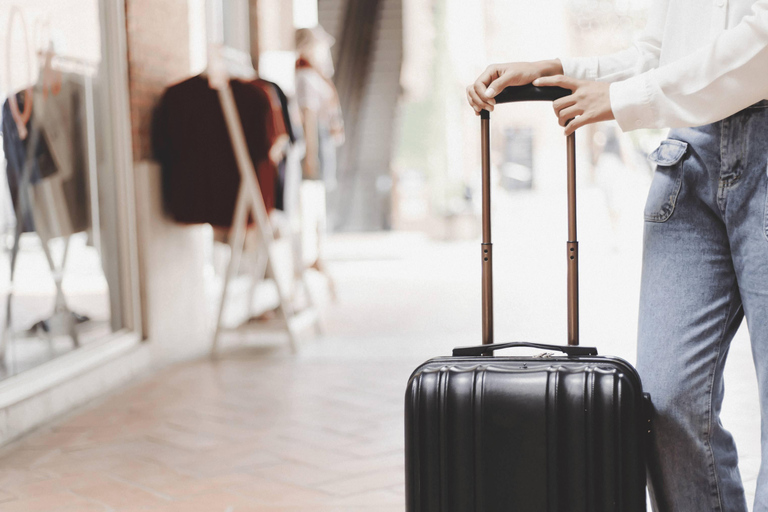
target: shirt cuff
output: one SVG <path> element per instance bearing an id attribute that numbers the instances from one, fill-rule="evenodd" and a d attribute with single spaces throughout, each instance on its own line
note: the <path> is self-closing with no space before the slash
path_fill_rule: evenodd
<path id="1" fill-rule="evenodd" d="M 656 128 L 658 123 L 657 109 L 652 106 L 652 95 L 651 72 L 647 72 L 625 80 L 611 83 L 609 87 L 610 106 L 616 121 L 623 132 L 644 128 Z"/>
<path id="2" fill-rule="evenodd" d="M 597 80 L 598 76 L 598 57 L 581 57 L 577 58 L 560 58 L 563 69 L 564 75 L 573 78 L 589 80 Z"/>

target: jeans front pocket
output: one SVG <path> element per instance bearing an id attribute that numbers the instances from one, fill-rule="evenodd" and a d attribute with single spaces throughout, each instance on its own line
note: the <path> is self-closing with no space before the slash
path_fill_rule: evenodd
<path id="1" fill-rule="evenodd" d="M 649 222 L 666 222 L 673 214 L 682 183 L 683 173 L 683 159 L 688 147 L 688 143 L 670 139 L 661 142 L 660 146 L 649 155 L 648 159 L 656 164 L 654 175 L 646 203 L 644 214 L 645 220 Z"/>

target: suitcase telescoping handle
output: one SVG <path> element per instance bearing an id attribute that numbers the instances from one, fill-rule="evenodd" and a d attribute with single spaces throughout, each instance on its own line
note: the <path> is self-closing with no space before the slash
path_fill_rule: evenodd
<path id="1" fill-rule="evenodd" d="M 586 356 L 595 356 L 598 354 L 597 349 L 593 347 L 571 346 L 562 346 L 522 342 L 510 342 L 510 343 L 486 345 L 467 347 L 459 347 L 453 349 L 452 355 L 456 357 L 461 356 L 465 356 L 476 357 L 486 355 L 492 355 L 495 350 L 520 347 L 563 352 L 571 357 Z"/>
<path id="2" fill-rule="evenodd" d="M 483 223 L 481 252 L 482 262 L 482 344 L 493 344 L 493 292 L 492 269 L 491 212 L 490 112 L 484 109 L 481 113 L 482 187 L 482 223 Z M 578 250 L 576 218 L 575 137 L 572 133 L 567 139 L 567 178 L 568 200 L 567 283 L 568 345 L 579 345 L 578 260 Z M 506 87 L 495 98 L 497 104 L 504 103 L 530 101 L 552 101 L 571 94 L 570 90 L 557 87 L 536 87 L 532 85 Z"/>

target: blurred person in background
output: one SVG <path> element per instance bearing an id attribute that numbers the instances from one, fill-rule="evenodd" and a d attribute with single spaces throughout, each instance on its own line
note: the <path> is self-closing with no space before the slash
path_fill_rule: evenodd
<path id="1" fill-rule="evenodd" d="M 648 157 L 657 165 L 646 205 L 637 366 L 654 403 L 653 453 L 649 462 L 649 485 L 655 510 L 667 512 L 747 512 L 735 443 L 719 419 L 724 390 L 723 371 L 730 343 L 746 315 L 758 378 L 762 416 L 762 459 L 753 511 L 768 512 L 768 173 L 768 0 L 653 0 L 645 31 L 631 48 L 607 56 L 491 65 L 466 89 L 469 102 L 476 112 L 494 109 L 496 93 L 513 85 L 561 86 L 573 93 L 552 103 L 566 135 L 589 123 L 615 119 L 623 131 L 645 128 L 672 128 L 667 139 Z"/>
<path id="2" fill-rule="evenodd" d="M 296 48 L 298 55 L 296 66 L 296 91 L 297 99 L 302 115 L 307 149 L 304 166 L 304 177 L 310 179 L 322 179 L 328 191 L 336 188 L 336 148 L 344 143 L 344 130 L 339 98 L 332 79 L 334 72 L 331 49 L 335 41 L 321 26 L 310 28 L 304 28 L 296 30 Z"/>

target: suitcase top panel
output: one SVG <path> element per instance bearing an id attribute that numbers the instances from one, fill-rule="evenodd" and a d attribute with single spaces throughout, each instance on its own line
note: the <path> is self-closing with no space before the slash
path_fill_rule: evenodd
<path id="1" fill-rule="evenodd" d="M 615 373 L 622 374 L 638 395 L 642 395 L 642 385 L 640 377 L 635 368 L 623 359 L 617 357 L 603 356 L 581 357 L 531 357 L 519 356 L 507 357 L 501 356 L 459 357 L 445 356 L 431 359 L 416 368 L 409 379 L 408 386 L 423 373 L 445 370 L 464 371 L 482 371 L 522 373 L 548 371 L 586 372 Z"/>

